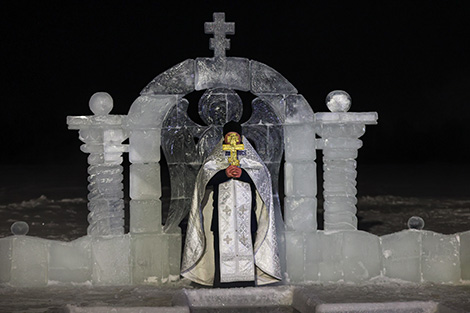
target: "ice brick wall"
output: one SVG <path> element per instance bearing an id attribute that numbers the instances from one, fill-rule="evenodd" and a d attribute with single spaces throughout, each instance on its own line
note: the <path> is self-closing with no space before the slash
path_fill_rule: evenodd
<path id="1" fill-rule="evenodd" d="M 173 246 L 181 246 L 181 234 L 176 233 L 172 234 L 134 235 L 108 236 L 104 237 L 92 236 L 85 236 L 71 242 L 64 242 L 48 240 L 29 236 L 13 236 L 0 239 L 0 282 L 19 287 L 41 287 L 51 283 L 77 284 L 88 283 L 99 285 L 159 284 L 178 279 L 180 266 L 179 251 Z"/>
<path id="2" fill-rule="evenodd" d="M 293 261 L 288 263 L 287 272 L 288 280 L 293 283 L 299 283 L 313 281 L 322 281 L 335 282 L 339 281 L 358 282 L 381 276 L 415 282 L 458 283 L 464 280 L 469 280 L 470 258 L 470 232 L 448 235 L 444 235 L 430 231 L 414 230 L 405 230 L 400 232 L 379 237 L 362 231 L 349 231 L 327 232 L 319 231 L 310 233 L 286 232 L 286 240 L 290 243 L 287 247 L 287 253 Z"/>

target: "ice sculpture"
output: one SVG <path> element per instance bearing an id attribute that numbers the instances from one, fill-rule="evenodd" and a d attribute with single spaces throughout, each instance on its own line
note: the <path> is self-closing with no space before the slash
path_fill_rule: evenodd
<path id="1" fill-rule="evenodd" d="M 89 155 L 89 226 L 87 235 L 72 242 L 60 242 L 27 236 L 27 227 L 20 222 L 12 227 L 13 236 L 0 239 L 0 282 L 16 286 L 44 286 L 53 281 L 61 283 L 91 283 L 95 285 L 160 284 L 180 278 L 181 236 L 179 224 L 188 212 L 195 176 L 202 162 L 219 139 L 222 125 L 227 121 L 241 119 L 243 104 L 236 91 L 249 91 L 256 97 L 252 102 L 252 115 L 243 125 L 245 135 L 255 148 L 271 173 L 278 225 L 277 229 L 285 230 L 280 236 L 286 283 L 302 283 L 312 281 L 364 281 L 379 275 L 418 282 L 424 281 L 454 283 L 470 279 L 470 232 L 451 235 L 443 235 L 423 230 L 424 223 L 415 218 L 410 221 L 408 230 L 380 237 L 357 230 L 356 206 L 356 157 L 366 125 L 377 123 L 377 113 L 350 113 L 351 97 L 343 91 L 334 91 L 327 96 L 328 112 L 315 114 L 306 99 L 279 73 L 265 64 L 244 58 L 225 56 L 231 42 L 225 36 L 234 34 L 235 24 L 225 22 L 225 13 L 214 13 L 214 22 L 204 24 L 206 33 L 213 34 L 209 44 L 215 56 L 185 60 L 157 76 L 141 91 L 140 95 L 132 104 L 127 115 L 112 115 L 112 97 L 105 93 L 93 94 L 89 104 L 94 115 L 67 117 L 69 129 L 79 130 L 79 137 L 84 143 L 80 149 Z M 323 151 L 325 210 L 325 230 L 317 230 L 317 199 L 316 150 Z M 170 172 L 171 198 L 168 218 L 162 227 L 160 163 L 160 148 L 164 153 Z M 122 154 L 127 152 L 129 156 L 130 233 L 124 234 L 123 219 L 124 212 L 122 170 Z M 187 113 L 189 102 L 184 96 L 196 90 L 205 90 L 198 104 L 199 114 L 206 125 L 200 125 L 191 120 Z M 284 182 L 279 181 L 281 163 L 284 154 Z M 284 225 L 280 217 L 282 197 L 284 201 Z"/>

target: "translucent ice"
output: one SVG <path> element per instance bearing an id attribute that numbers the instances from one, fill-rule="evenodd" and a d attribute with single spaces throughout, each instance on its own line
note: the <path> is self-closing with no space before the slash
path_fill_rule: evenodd
<path id="1" fill-rule="evenodd" d="M 250 84 L 249 59 L 241 58 L 227 57 L 229 58 L 196 58 L 195 89 L 198 90 L 203 90 L 213 88 L 228 88 L 245 91 L 250 90 Z"/>
<path id="2" fill-rule="evenodd" d="M 424 227 L 425 223 L 423 219 L 421 217 L 417 216 L 413 216 L 408 220 L 407 225 L 409 229 L 413 229 L 422 230 Z"/>
<path id="3" fill-rule="evenodd" d="M 468 231 L 459 234 L 460 244 L 460 254 L 461 274 L 462 280 L 470 280 L 470 231 Z"/>
<path id="4" fill-rule="evenodd" d="M 309 162 L 304 162 L 300 163 L 288 162 L 285 163 L 285 194 L 288 196 L 311 197 L 316 197 L 316 163 L 313 161 Z"/>
<path id="5" fill-rule="evenodd" d="M 161 200 L 130 200 L 130 233 L 160 233 L 162 229 L 161 222 Z"/>
<path id="6" fill-rule="evenodd" d="M 22 221 L 16 221 L 18 222 L 14 222 L 11 227 L 11 233 L 14 235 L 26 235 L 29 231 L 29 226 L 26 222 Z"/>
<path id="7" fill-rule="evenodd" d="M 281 94 L 295 94 L 298 92 L 295 88 L 290 82 L 274 69 L 262 63 L 255 61 L 250 61 L 251 87 L 252 93 L 257 94 L 264 94 L 268 93 Z"/>
<path id="8" fill-rule="evenodd" d="M 164 72 L 160 74 L 155 78 L 141 91 L 141 95 L 175 94 L 188 94 L 194 90 L 194 60 L 189 59 L 182 62 L 178 64 Z"/>
<path id="9" fill-rule="evenodd" d="M 86 236 L 71 242 L 50 242 L 49 249 L 49 281 L 55 281 L 67 283 L 73 282 L 78 283 L 89 281 L 91 280 L 92 269 L 91 256 L 91 237 Z"/>
<path id="10" fill-rule="evenodd" d="M 307 232 L 317 230 L 317 224 L 316 215 L 317 203 L 316 198 L 298 197 L 286 197 L 284 201 L 285 205 L 284 213 L 286 226 L 288 230 L 295 230 Z"/>
<path id="11" fill-rule="evenodd" d="M 151 130 L 136 130 L 132 131 L 129 140 L 130 140 L 129 153 L 129 158 L 132 163 L 139 163 L 160 162 L 160 152 L 161 134 L 160 129 L 153 129 Z"/>
<path id="12" fill-rule="evenodd" d="M 132 199 L 137 200 L 146 200 L 159 199 L 161 195 L 160 165 L 157 163 L 149 163 L 147 164 L 132 164 L 130 167 L 130 195 Z"/>
<path id="13" fill-rule="evenodd" d="M 131 253 L 130 248 L 130 238 L 127 234 L 122 236 L 106 237 L 95 237 L 92 241 L 92 259 L 93 269 L 92 276 L 93 284 L 100 285 L 127 285 L 131 283 L 130 264 Z"/>
<path id="14" fill-rule="evenodd" d="M 421 251 L 422 241 L 421 239 L 422 233 L 418 231 L 411 231 L 405 230 L 400 232 L 383 236 L 381 237 L 382 243 L 382 247 L 384 271 L 385 276 L 392 278 L 399 278 L 407 281 L 420 282 L 421 280 Z"/>
<path id="15" fill-rule="evenodd" d="M 157 283 L 162 281 L 162 270 L 163 272 L 162 264 L 168 262 L 168 242 L 167 244 L 168 237 L 156 234 L 151 235 L 136 235 L 132 236 L 131 244 L 132 266 L 132 282 L 135 284 L 152 283 Z"/>
<path id="16" fill-rule="evenodd" d="M 444 235 L 428 231 L 423 232 L 422 241 L 422 270 L 423 280 L 426 281 L 441 283 L 456 283 L 460 281 L 461 273 L 459 253 L 459 243 L 456 235 Z"/>
<path id="17" fill-rule="evenodd" d="M 286 255 L 290 256 L 287 263 L 287 267 L 288 279 L 292 282 L 300 282 L 304 281 L 305 265 L 304 240 L 304 234 L 301 232 L 286 231 L 285 235 L 286 241 Z"/>
<path id="18" fill-rule="evenodd" d="M 35 287 L 45 286 L 48 281 L 48 250 L 46 241 L 41 239 L 27 236 L 17 236 L 12 239 L 11 262 L 11 284 L 16 286 Z"/>

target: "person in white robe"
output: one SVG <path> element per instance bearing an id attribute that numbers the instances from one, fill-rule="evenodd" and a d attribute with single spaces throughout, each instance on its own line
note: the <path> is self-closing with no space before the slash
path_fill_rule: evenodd
<path id="1" fill-rule="evenodd" d="M 246 138 L 241 136 L 241 128 L 238 123 L 230 122 L 224 126 L 224 137 L 204 162 L 198 174 L 192 199 L 182 263 L 181 275 L 199 284 L 213 286 L 215 281 L 217 287 L 232 286 L 245 286 L 242 282 L 251 282 L 255 285 L 263 285 L 281 281 L 281 270 L 273 204 L 271 177 L 268 170 L 254 149 Z M 230 144 L 230 138 L 238 138 L 238 145 L 232 144 L 232 152 L 225 150 Z M 240 150 L 234 152 L 234 145 Z M 235 163 L 232 157 L 236 152 Z"/>

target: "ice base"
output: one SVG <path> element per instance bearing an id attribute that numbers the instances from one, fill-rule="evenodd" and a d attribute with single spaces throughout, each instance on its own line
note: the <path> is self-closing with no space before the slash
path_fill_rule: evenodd
<path id="1" fill-rule="evenodd" d="M 444 235 L 429 231 L 405 230 L 400 232 L 379 237 L 375 235 L 361 231 L 342 231 L 332 232 L 316 231 L 312 232 L 286 231 L 287 263 L 287 280 L 291 283 L 302 283 L 319 281 L 330 282 L 342 281 L 359 283 L 377 277 L 385 277 L 420 283 L 424 282 L 456 284 L 468 279 L 470 264 L 470 247 L 469 243 L 470 232 L 459 233 L 451 235 Z"/>
<path id="2" fill-rule="evenodd" d="M 0 239 L 0 283 L 5 283 L 17 287 L 43 287 L 54 283 L 75 284 L 89 283 L 99 286 L 112 286 L 138 284 L 148 284 L 159 285 L 179 279 L 181 242 L 181 235 L 179 231 L 171 233 L 137 234 L 130 234 L 115 236 L 85 236 L 70 242 L 63 242 L 44 239 L 28 236 L 13 236 Z"/>

